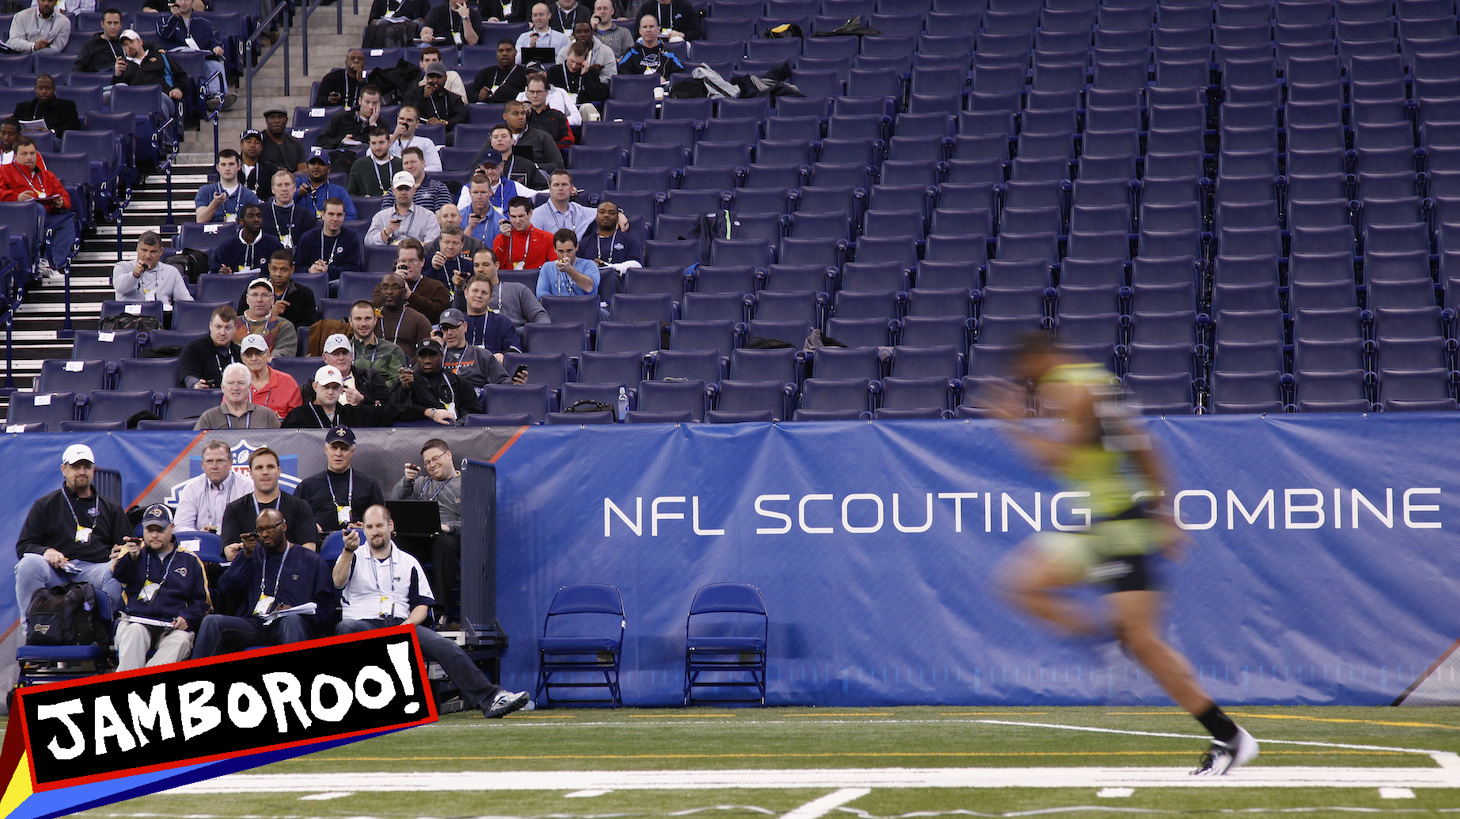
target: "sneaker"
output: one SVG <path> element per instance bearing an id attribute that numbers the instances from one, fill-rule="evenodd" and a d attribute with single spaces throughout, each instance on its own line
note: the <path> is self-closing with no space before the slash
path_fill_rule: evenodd
<path id="1" fill-rule="evenodd" d="M 1215 776 L 1224 775 L 1256 758 L 1259 752 L 1258 743 L 1249 733 L 1239 727 L 1237 735 L 1230 742 L 1213 741 L 1207 753 L 1203 755 L 1198 768 L 1192 775 Z"/>
<path id="2" fill-rule="evenodd" d="M 229 91 L 224 98 L 222 107 L 224 111 L 231 110 L 237 101 L 237 95 L 234 91 Z"/>
<path id="3" fill-rule="evenodd" d="M 501 718 L 508 714 L 521 709 L 529 702 L 531 696 L 526 692 L 509 692 L 503 689 L 494 698 L 489 708 L 484 711 L 485 717 L 489 719 Z"/>
<path id="4" fill-rule="evenodd" d="M 49 260 L 45 259 L 41 259 L 38 264 L 38 269 L 41 276 L 47 278 L 61 275 L 60 271 L 53 267 Z"/>
<path id="5" fill-rule="evenodd" d="M 217 95 L 212 95 L 207 98 L 205 105 L 207 112 L 210 113 L 216 112 L 223 104 L 223 100 L 221 96 Z"/>

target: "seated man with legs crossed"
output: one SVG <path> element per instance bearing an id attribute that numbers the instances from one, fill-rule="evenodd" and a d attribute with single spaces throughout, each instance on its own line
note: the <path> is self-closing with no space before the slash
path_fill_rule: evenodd
<path id="1" fill-rule="evenodd" d="M 510 692 L 492 683 L 455 642 L 436 633 L 428 625 L 433 600 L 431 587 L 417 559 L 394 544 L 393 520 L 383 505 L 373 505 L 365 511 L 363 529 L 353 526 L 345 532 L 344 550 L 331 569 L 334 586 L 342 591 L 344 620 L 336 627 L 336 634 L 343 635 L 404 624 L 414 625 L 424 657 L 439 664 L 457 687 L 467 707 L 479 708 L 487 718 L 498 718 L 524 707 L 530 698 L 527 692 Z M 367 551 L 359 553 L 361 543 L 368 543 Z"/>
<path id="2" fill-rule="evenodd" d="M 127 600 L 115 636 L 119 662 L 117 670 L 124 671 L 179 662 L 188 658 L 197 630 L 210 607 L 205 570 L 197 555 L 177 549 L 172 514 L 164 504 L 153 504 L 147 508 L 142 520 L 144 533 L 142 543 L 135 540 L 113 547 L 112 576 L 123 585 Z M 148 650 L 156 648 L 150 660 L 146 657 Z"/>

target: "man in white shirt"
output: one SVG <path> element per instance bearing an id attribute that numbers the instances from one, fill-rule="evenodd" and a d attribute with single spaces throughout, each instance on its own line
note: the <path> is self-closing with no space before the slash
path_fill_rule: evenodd
<path id="1" fill-rule="evenodd" d="M 13 51 L 21 53 L 61 53 L 67 46 L 71 33 L 71 20 L 56 10 L 56 0 L 37 0 L 36 5 L 17 12 L 12 19 L 8 40 L 4 44 Z"/>
<path id="2" fill-rule="evenodd" d="M 227 504 L 253 492 L 254 486 L 251 478 L 233 470 L 231 447 L 224 440 L 214 438 L 205 443 L 201 457 L 203 474 L 184 483 L 178 491 L 175 523 L 176 531 L 199 531 L 218 532 Z"/>
<path id="3" fill-rule="evenodd" d="M 147 231 L 138 238 L 136 259 L 131 261 L 119 261 L 113 266 L 112 277 L 116 298 L 120 301 L 135 302 L 158 301 L 170 306 L 179 301 L 190 301 L 194 299 L 188 291 L 180 271 L 173 266 L 160 262 L 163 251 L 160 235 L 153 231 Z"/>
<path id="4" fill-rule="evenodd" d="M 552 172 L 549 187 L 549 200 L 536 208 L 532 214 L 531 223 L 534 227 L 553 233 L 561 229 L 570 229 L 577 235 L 581 235 L 596 220 L 596 210 L 572 201 L 574 190 L 571 173 L 565 169 Z"/>
<path id="5" fill-rule="evenodd" d="M 397 114 L 396 123 L 389 147 L 389 156 L 401 158 L 403 150 L 409 147 L 421 148 L 424 162 L 424 172 L 442 172 L 439 147 L 431 140 L 417 134 L 419 123 L 419 113 L 414 106 L 402 106 Z"/>
<path id="6" fill-rule="evenodd" d="M 570 40 L 568 35 L 550 28 L 551 11 L 546 3 L 539 2 L 533 5 L 531 12 L 532 28 L 519 36 L 516 42 L 518 64 L 524 63 L 522 52 L 524 48 L 550 48 L 555 53 L 560 48 L 568 44 Z"/>
<path id="7" fill-rule="evenodd" d="M 344 550 L 332 567 L 331 576 L 336 588 L 342 590 L 343 619 L 335 631 L 339 636 L 405 624 L 413 625 L 424 657 L 439 664 L 459 690 L 466 706 L 480 709 L 486 718 L 498 718 L 524 707 L 530 699 L 527 692 L 509 692 L 492 683 L 455 642 L 425 626 L 435 601 L 426 575 L 417 560 L 394 544 L 393 520 L 385 506 L 373 505 L 365 511 L 363 527 L 351 526 L 345 533 Z"/>

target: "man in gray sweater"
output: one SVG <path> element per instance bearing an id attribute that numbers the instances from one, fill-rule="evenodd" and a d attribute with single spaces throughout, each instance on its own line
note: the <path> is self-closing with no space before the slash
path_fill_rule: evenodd
<path id="1" fill-rule="evenodd" d="M 493 282 L 492 294 L 486 309 L 500 314 L 512 322 L 520 337 L 525 325 L 531 323 L 550 323 L 550 318 L 531 288 L 519 282 L 504 282 L 499 279 L 498 273 L 499 267 L 495 252 L 489 248 L 483 248 L 473 253 L 473 275 L 489 277 Z M 454 296 L 452 306 L 464 312 L 469 312 L 465 288 L 461 288 Z"/>
<path id="2" fill-rule="evenodd" d="M 457 469 L 448 443 L 434 437 L 424 443 L 421 450 L 422 465 L 406 464 L 403 477 L 390 491 L 389 498 L 397 500 L 425 500 L 438 502 L 442 533 L 436 535 L 431 545 L 431 560 L 433 564 L 432 588 L 437 591 L 436 601 L 443 612 L 450 612 L 455 604 L 453 588 L 458 583 L 461 548 L 461 474 Z M 412 544 L 412 551 L 420 551 L 422 544 Z"/>

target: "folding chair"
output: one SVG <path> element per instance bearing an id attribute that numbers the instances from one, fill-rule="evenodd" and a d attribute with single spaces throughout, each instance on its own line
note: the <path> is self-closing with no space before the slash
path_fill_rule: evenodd
<path id="1" fill-rule="evenodd" d="M 686 619 L 686 639 L 684 702 L 687 707 L 696 702 L 756 702 L 765 706 L 768 635 L 768 617 L 762 595 L 756 587 L 739 583 L 716 583 L 701 587 L 696 593 Z M 696 687 L 703 688 L 737 687 L 754 689 L 755 697 L 694 697 Z"/>
<path id="2" fill-rule="evenodd" d="M 625 621 L 621 594 L 614 586 L 602 584 L 577 584 L 562 587 L 557 591 L 545 617 L 542 635 L 538 640 L 539 676 L 534 698 L 545 707 L 552 706 L 552 689 L 608 688 L 610 698 L 558 698 L 556 702 L 618 706 L 622 704 L 619 682 L 619 672 Z M 567 680 L 553 680 L 554 675 L 569 675 Z M 602 675 L 603 681 L 582 679 Z"/>

